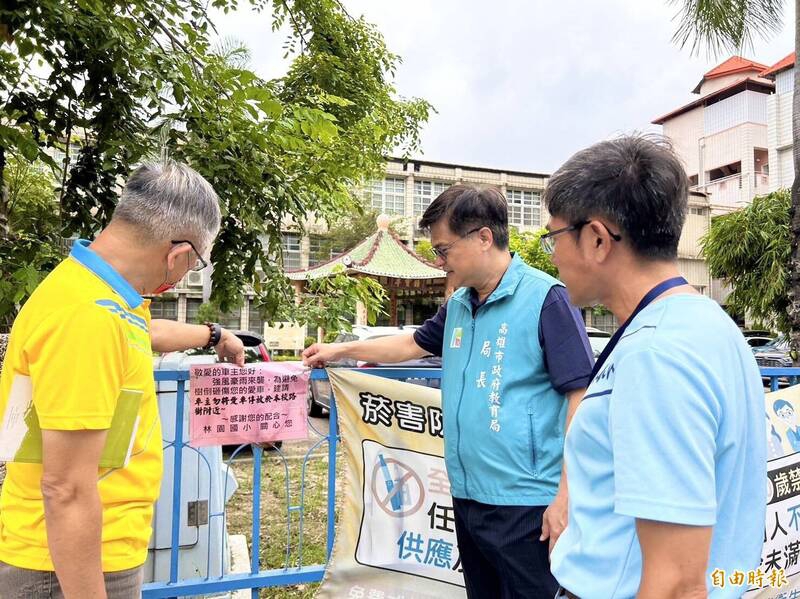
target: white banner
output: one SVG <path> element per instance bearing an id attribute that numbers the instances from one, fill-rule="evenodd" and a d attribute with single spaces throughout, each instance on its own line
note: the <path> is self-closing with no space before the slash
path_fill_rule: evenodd
<path id="1" fill-rule="evenodd" d="M 433 599 L 466 597 L 457 544 L 450 487 L 444 463 L 440 394 L 438 390 L 346 370 L 330 370 L 329 375 L 336 398 L 345 460 L 345 484 L 333 556 L 317 596 L 339 599 Z"/>
<path id="2" fill-rule="evenodd" d="M 800 429 L 797 424 L 800 411 L 800 386 L 793 387 L 766 394 L 765 400 L 768 468 L 766 517 L 761 564 L 756 570 L 747 572 L 728 572 L 716 571 L 712 577 L 712 583 L 717 586 L 724 584 L 750 589 L 745 598 L 750 599 L 800 599 L 800 565 L 797 560 L 800 555 Z"/>

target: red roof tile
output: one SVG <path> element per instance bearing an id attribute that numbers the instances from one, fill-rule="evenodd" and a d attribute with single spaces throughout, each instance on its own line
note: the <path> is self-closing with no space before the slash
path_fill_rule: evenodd
<path id="1" fill-rule="evenodd" d="M 767 66 L 745 58 L 733 56 L 711 70 L 704 75 L 704 79 L 709 79 L 719 77 L 746 70 L 764 70 Z"/>
<path id="2" fill-rule="evenodd" d="M 771 75 L 773 75 L 780 71 L 790 68 L 794 66 L 795 58 L 795 54 L 796 53 L 792 52 L 770 67 L 760 73 L 760 77 L 765 77 Z"/>
<path id="3" fill-rule="evenodd" d="M 763 71 L 767 66 L 748 59 L 737 56 L 733 56 L 704 74 L 704 76 L 694 89 L 692 93 L 699 93 L 703 82 L 707 80 L 727 76 L 733 74 L 756 70 Z"/>

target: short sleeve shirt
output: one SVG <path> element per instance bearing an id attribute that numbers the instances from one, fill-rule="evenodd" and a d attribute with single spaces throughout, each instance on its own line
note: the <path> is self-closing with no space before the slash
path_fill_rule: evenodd
<path id="1" fill-rule="evenodd" d="M 162 469 L 161 431 L 154 387 L 148 304 L 113 268 L 80 239 L 67 259 L 45 278 L 26 303 L 14 323 L 0 379 L 0 414 L 30 401 L 42 430 L 109 430 L 118 400 L 126 392 L 140 397 L 138 423 L 127 465 L 114 470 L 103 468 L 98 470 L 98 488 L 103 509 L 102 565 L 105 572 L 134 568 L 145 562 L 151 531 L 153 504 L 159 494 Z M 42 463 L 9 462 L 0 500 L 0 560 L 23 569 L 54 570 L 47 544 L 41 487 Z M 8 434 L 0 442 L 10 442 Z"/>
<path id="2" fill-rule="evenodd" d="M 733 322 L 715 302 L 702 296 L 678 294 L 653 303 L 636 316 L 589 387 L 566 436 L 565 457 L 570 495 L 568 525 L 551 554 L 551 570 L 561 585 L 578 596 L 635 597 L 641 579 L 642 557 L 636 534 L 636 518 L 676 524 L 713 527 L 707 582 L 715 569 L 749 571 L 759 566 L 765 518 L 765 485 L 753 482 L 766 480 L 766 447 L 763 386 L 752 352 Z M 731 584 L 722 589 L 708 586 L 711 598 L 738 597 L 743 589 Z"/>

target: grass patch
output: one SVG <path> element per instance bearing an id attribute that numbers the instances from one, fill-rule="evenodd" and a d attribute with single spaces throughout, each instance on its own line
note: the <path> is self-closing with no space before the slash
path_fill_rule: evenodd
<path id="1" fill-rule="evenodd" d="M 283 457 L 276 451 L 263 452 L 261 473 L 260 568 L 265 569 L 278 569 L 325 564 L 327 544 L 328 444 L 323 444 L 305 461 L 305 475 L 303 468 L 306 447 L 284 444 Z M 227 504 L 227 526 L 229 534 L 244 534 L 252 557 L 252 513 L 253 459 L 235 459 L 231 466 L 240 486 Z M 319 584 L 306 584 L 284 587 L 268 587 L 260 590 L 260 597 L 275 599 L 312 598 Z M 337 458 L 337 488 L 341 479 L 342 455 Z M 301 510 L 301 488 L 303 493 Z"/>

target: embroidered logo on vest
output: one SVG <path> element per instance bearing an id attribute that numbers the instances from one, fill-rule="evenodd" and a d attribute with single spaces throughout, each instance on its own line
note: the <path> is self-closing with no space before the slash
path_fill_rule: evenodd
<path id="1" fill-rule="evenodd" d="M 462 339 L 463 332 L 461 327 L 457 327 L 453 329 L 452 339 L 451 339 L 450 348 L 456 348 L 456 349 L 461 347 Z"/>

